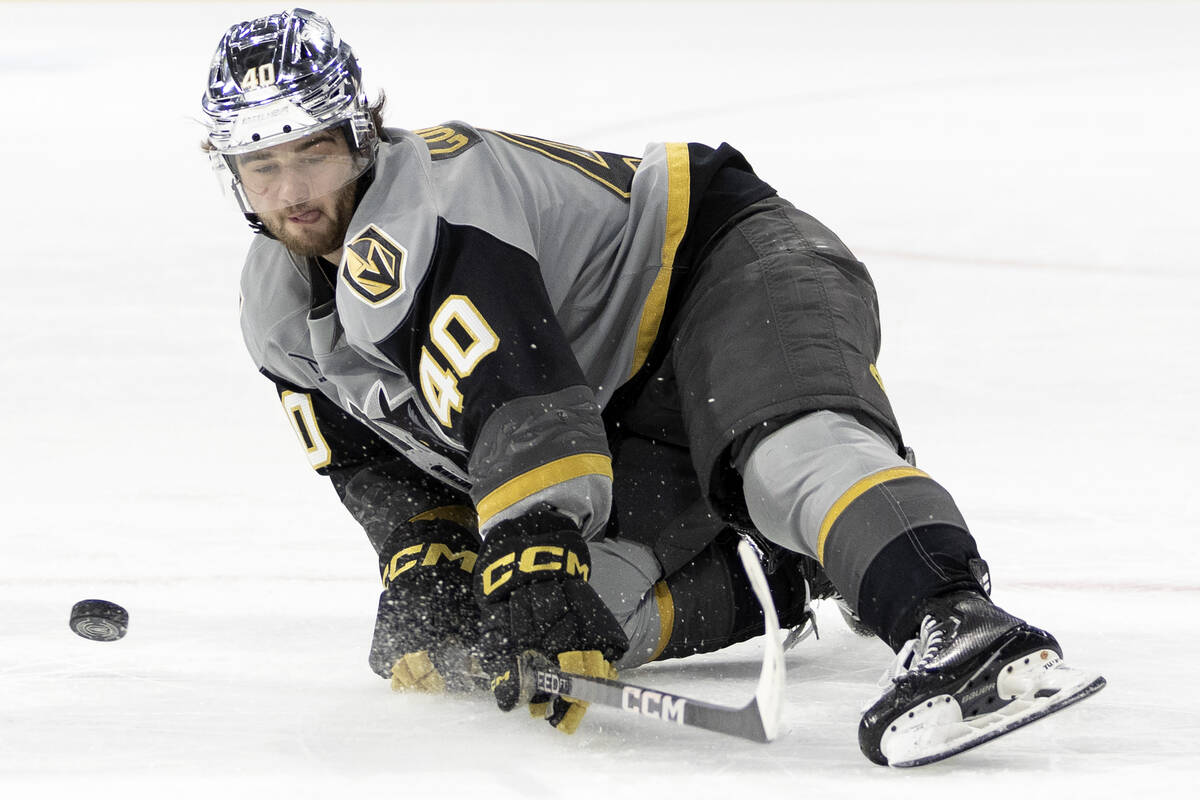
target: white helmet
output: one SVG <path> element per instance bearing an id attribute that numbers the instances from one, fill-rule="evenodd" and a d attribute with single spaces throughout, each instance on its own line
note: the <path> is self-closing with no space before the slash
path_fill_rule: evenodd
<path id="1" fill-rule="evenodd" d="M 323 130 L 340 128 L 349 152 L 337 154 L 345 163 L 324 173 L 336 176 L 337 186 L 318 187 L 332 191 L 361 176 L 372 166 L 379 137 L 362 86 L 360 67 L 350 46 L 341 40 L 327 19 L 313 12 L 298 8 L 234 25 L 221 40 L 212 60 L 208 88 L 202 100 L 212 163 L 223 186 L 233 191 L 250 222 L 259 228 L 256 212 L 270 209 L 272 201 L 249 186 L 238 168 L 247 156 L 311 136 Z"/>

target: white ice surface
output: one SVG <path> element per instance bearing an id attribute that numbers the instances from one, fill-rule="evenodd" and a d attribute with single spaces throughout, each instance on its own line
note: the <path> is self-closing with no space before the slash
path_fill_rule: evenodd
<path id="1" fill-rule="evenodd" d="M 502 716 L 483 699 L 452 701 L 394 695 L 365 667 L 377 585 L 373 552 L 325 482 L 309 471 L 267 382 L 255 374 L 239 340 L 236 285 L 248 233 L 220 197 L 199 150 L 198 104 L 212 48 L 227 25 L 283 4 L 25 4 L 0 2 L 0 152 L 4 152 L 0 323 L 3 439 L 0 575 L 0 791 L 3 797 L 755 797 L 1188 797 L 1200 772 L 1197 471 L 1200 129 L 1200 7 L 1190 3 L 457 3 L 320 4 L 360 54 L 372 86 L 389 90 L 391 124 L 415 128 L 454 118 L 635 155 L 646 140 L 731 141 L 783 195 L 831 226 L 871 268 L 883 300 L 883 376 L 919 461 L 956 495 L 992 565 L 1000 603 L 1058 634 L 1070 662 L 1102 670 L 1111 686 L 1080 706 L 971 753 L 916 771 L 883 770 L 863 760 L 856 745 L 857 716 L 889 654 L 881 644 L 853 638 L 825 608 L 822 638 L 791 653 L 782 738 L 767 746 L 671 729 L 597 708 L 574 738 L 517 714 Z M 759 652 L 754 642 L 715 655 L 636 670 L 629 679 L 732 704 L 752 691 Z M 85 597 L 110 598 L 131 610 L 130 634 L 115 645 L 83 641 L 66 629 L 70 604 Z"/>

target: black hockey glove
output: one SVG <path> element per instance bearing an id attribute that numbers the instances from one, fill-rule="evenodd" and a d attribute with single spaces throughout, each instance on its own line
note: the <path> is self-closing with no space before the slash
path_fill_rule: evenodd
<path id="1" fill-rule="evenodd" d="M 567 733 L 575 732 L 588 706 L 586 702 L 539 694 L 533 690 L 530 669 L 539 662 L 553 661 L 564 671 L 595 677 L 616 678 L 616 672 L 611 663 L 622 656 L 630 644 L 615 618 L 586 580 L 591 569 L 588 548 L 571 520 L 545 508 L 515 520 L 498 523 L 487 535 L 474 576 L 474 592 L 482 610 L 482 641 L 483 665 L 499 708 L 507 712 L 527 700 L 534 716 L 544 716 L 552 726 Z"/>
<path id="2" fill-rule="evenodd" d="M 479 547 L 474 536 L 464 527 L 443 519 L 406 523 L 395 530 L 381 550 L 380 567 L 385 588 L 380 597 L 370 657 L 371 668 L 382 677 L 391 678 L 392 688 L 397 691 L 462 692 L 487 687 L 475 657 L 481 633 L 478 606 L 473 595 L 471 581 Z"/>

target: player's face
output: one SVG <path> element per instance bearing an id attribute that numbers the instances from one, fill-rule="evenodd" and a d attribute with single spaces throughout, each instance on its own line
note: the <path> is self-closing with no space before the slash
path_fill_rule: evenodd
<path id="1" fill-rule="evenodd" d="M 269 231 L 290 250 L 302 256 L 336 255 L 340 251 L 354 208 L 355 180 L 361 171 L 361 162 L 352 154 L 344 137 L 338 130 L 317 132 L 312 136 L 237 157 L 237 170 L 250 205 Z"/>

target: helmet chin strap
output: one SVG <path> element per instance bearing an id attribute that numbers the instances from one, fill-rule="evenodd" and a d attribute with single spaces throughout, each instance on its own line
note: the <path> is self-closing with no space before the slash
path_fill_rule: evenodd
<path id="1" fill-rule="evenodd" d="M 244 216 L 253 232 L 271 239 L 277 240 L 277 237 L 270 232 L 257 214 L 248 212 L 244 212 Z"/>

